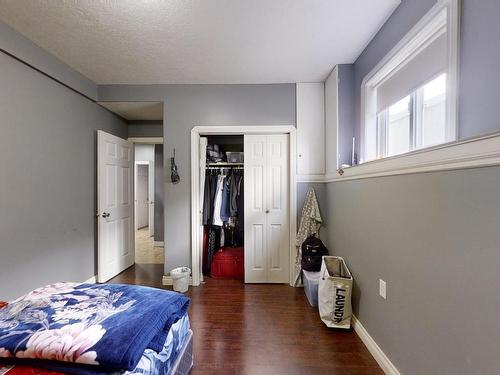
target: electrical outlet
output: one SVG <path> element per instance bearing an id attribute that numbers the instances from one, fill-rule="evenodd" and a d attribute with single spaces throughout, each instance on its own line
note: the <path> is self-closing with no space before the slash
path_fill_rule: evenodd
<path id="1" fill-rule="evenodd" d="M 386 282 L 384 280 L 380 279 L 379 280 L 379 295 L 384 299 L 386 299 Z"/>

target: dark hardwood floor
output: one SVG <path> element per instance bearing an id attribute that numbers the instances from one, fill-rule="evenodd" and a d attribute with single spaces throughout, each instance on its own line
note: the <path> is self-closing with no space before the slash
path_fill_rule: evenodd
<path id="1" fill-rule="evenodd" d="M 189 314 L 194 336 L 194 366 L 191 374 L 252 374 L 265 375 L 324 374 L 341 375 L 384 374 L 378 365 L 354 331 L 348 331 L 329 329 L 321 322 L 317 311 L 308 304 L 302 288 L 294 288 L 285 285 L 261 284 L 244 284 L 238 281 L 207 279 L 205 283 L 198 287 L 190 287 L 188 294 L 192 300 Z M 144 285 L 167 289 L 161 285 L 163 265 L 141 265 L 132 266 L 109 282 Z"/>

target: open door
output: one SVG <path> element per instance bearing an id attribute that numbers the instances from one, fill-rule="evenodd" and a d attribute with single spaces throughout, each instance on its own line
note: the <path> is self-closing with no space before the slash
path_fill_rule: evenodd
<path id="1" fill-rule="evenodd" d="M 134 231 L 133 208 L 133 171 L 134 161 L 132 144 L 125 140 L 102 131 L 98 131 L 98 145 L 97 149 L 98 175 L 97 183 L 98 189 L 98 282 L 105 282 L 134 264 Z"/>

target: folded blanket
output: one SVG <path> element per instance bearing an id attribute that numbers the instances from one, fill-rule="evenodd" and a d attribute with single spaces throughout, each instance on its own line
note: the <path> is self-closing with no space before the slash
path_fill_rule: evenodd
<path id="1" fill-rule="evenodd" d="M 157 347 L 159 338 L 164 337 L 160 332 L 168 331 L 171 325 L 186 313 L 190 300 L 182 294 L 146 287 L 115 284 L 91 284 L 59 283 L 37 289 L 0 310 L 0 358 L 32 359 L 71 362 L 88 365 L 95 365 L 110 369 L 134 369 L 146 348 L 153 346 Z"/>

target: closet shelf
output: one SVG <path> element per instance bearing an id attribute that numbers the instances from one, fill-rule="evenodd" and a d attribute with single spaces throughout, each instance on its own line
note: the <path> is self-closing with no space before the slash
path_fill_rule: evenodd
<path id="1" fill-rule="evenodd" d="M 207 163 L 206 166 L 209 167 L 223 167 L 240 166 L 244 166 L 244 163 L 234 163 L 220 162 L 218 163 Z"/>

